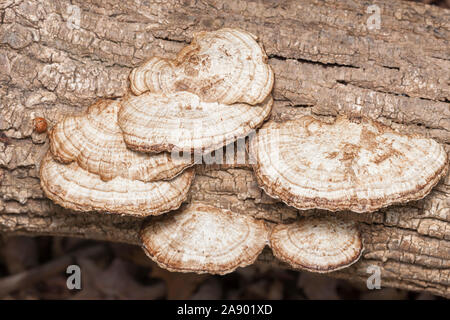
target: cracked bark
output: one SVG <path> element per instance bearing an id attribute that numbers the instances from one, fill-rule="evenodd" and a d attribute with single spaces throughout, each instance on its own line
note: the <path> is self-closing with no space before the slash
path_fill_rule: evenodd
<path id="1" fill-rule="evenodd" d="M 341 113 L 368 116 L 404 132 L 416 132 L 438 140 L 450 151 L 450 11 L 438 8 L 407 2 L 373 1 L 381 8 L 381 29 L 367 30 L 367 3 L 356 1 L 202 1 L 136 1 L 2 0 L 0 7 L 0 233 L 8 234 L 75 236 L 136 244 L 140 220 L 109 215 L 73 213 L 55 205 L 45 198 L 39 185 L 38 172 L 39 162 L 48 147 L 47 135 L 32 132 L 32 118 L 43 117 L 52 125 L 64 114 L 79 113 L 97 99 L 103 97 L 115 98 L 124 95 L 128 86 L 127 77 L 131 69 L 153 54 L 172 56 L 190 40 L 194 31 L 215 29 L 226 26 L 242 28 L 258 35 L 263 42 L 276 75 L 274 92 L 275 102 L 272 118 L 283 121 L 307 114 L 326 118 Z M 368 276 L 367 267 L 372 264 L 381 267 L 382 285 L 429 292 L 450 298 L 450 179 L 448 175 L 425 199 L 402 206 L 391 207 L 372 214 L 340 213 L 362 222 L 366 250 L 360 263 L 331 275 L 365 282 Z M 287 221 L 300 215 L 297 211 L 268 197 L 258 187 L 249 166 L 197 166 L 197 175 L 188 200 L 196 199 L 274 222 Z M 260 258 L 260 262 L 278 264 L 267 249 Z M 80 21 L 77 25 L 70 4 L 80 8 Z"/>

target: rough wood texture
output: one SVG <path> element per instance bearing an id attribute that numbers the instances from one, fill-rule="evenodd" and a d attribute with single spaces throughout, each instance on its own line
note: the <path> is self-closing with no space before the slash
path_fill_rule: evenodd
<path id="1" fill-rule="evenodd" d="M 166 55 L 170 57 L 189 42 L 194 31 L 215 29 L 226 26 L 243 28 L 259 36 L 264 44 L 276 77 L 274 93 L 275 102 L 272 118 L 285 121 L 308 113 L 330 118 L 338 113 L 365 115 L 405 132 L 417 132 L 436 139 L 450 149 L 450 11 L 439 8 L 404 2 L 382 1 L 365 2 L 361 1 L 201 1 L 83 1 L 55 0 L 28 1 L 2 0 L 0 7 L 0 232 L 34 235 L 53 234 L 136 243 L 140 220 L 109 215 L 83 214 L 66 211 L 45 199 L 39 185 L 38 164 L 48 147 L 47 135 L 33 133 L 33 117 L 45 117 L 51 126 L 64 114 L 80 113 L 98 98 L 113 98 L 122 96 L 127 88 L 129 71 L 151 55 Z M 367 267 L 373 264 L 381 268 L 382 286 L 392 286 L 450 296 L 450 179 L 448 175 L 427 198 L 420 201 L 366 215 L 343 213 L 363 222 L 366 250 L 359 263 L 332 275 L 365 282 L 368 276 Z M 267 197 L 257 186 L 253 173 L 248 167 L 223 168 L 217 167 L 199 167 L 190 197 L 272 221 L 288 220 L 297 216 L 297 211 Z M 381 29 L 367 30 L 367 5 L 377 4 L 381 10 Z M 276 263 L 267 249 L 259 260 Z M 70 3 L 80 8 L 80 24 L 76 25 L 76 13 Z"/>

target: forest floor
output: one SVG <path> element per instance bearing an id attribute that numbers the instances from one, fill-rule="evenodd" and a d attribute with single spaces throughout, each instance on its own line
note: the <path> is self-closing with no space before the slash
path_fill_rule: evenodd
<path id="1" fill-rule="evenodd" d="M 223 276 L 172 273 L 160 268 L 147 257 L 139 247 L 135 246 L 102 242 L 72 238 L 48 237 L 28 237 L 16 236 L 5 239 L 0 247 L 0 299 L 269 299 L 332 299 L 355 299 L 426 300 L 443 299 L 426 293 L 419 293 L 391 288 L 382 288 L 378 290 L 369 290 L 366 286 L 311 273 L 272 268 L 265 265 L 255 265 L 239 269 L 230 274 Z M 75 257 L 73 264 L 79 265 L 81 272 L 81 289 L 68 290 L 67 280 L 70 275 L 66 273 L 67 263 L 62 265 L 56 261 L 71 252 L 90 249 L 97 248 L 92 255 Z M 18 283 L 8 283 L 9 293 L 3 295 L 2 280 L 14 274 L 32 275 L 37 272 L 25 285 Z M 41 267 L 47 265 L 46 271 L 39 274 Z"/>

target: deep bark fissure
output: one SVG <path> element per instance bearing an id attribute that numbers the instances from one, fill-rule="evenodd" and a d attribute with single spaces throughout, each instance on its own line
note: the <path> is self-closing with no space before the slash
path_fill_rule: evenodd
<path id="1" fill-rule="evenodd" d="M 278 55 L 273 54 L 269 55 L 269 59 L 275 59 L 283 61 L 289 60 L 293 60 L 302 63 L 308 63 L 308 64 L 321 66 L 325 68 L 340 67 L 344 67 L 356 69 L 359 69 L 360 67 L 348 64 L 329 63 L 325 63 L 318 61 L 311 60 L 298 58 L 286 57 Z"/>

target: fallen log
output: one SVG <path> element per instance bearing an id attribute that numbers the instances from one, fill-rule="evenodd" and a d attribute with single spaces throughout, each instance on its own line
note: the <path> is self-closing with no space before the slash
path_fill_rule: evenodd
<path id="1" fill-rule="evenodd" d="M 3 235 L 15 234 L 71 236 L 137 244 L 137 232 L 142 221 L 140 219 L 88 213 L 74 213 L 52 204 L 43 194 L 38 179 L 39 163 L 48 148 L 47 134 L 33 131 L 33 118 L 44 117 L 51 127 L 62 115 L 80 113 L 98 98 L 117 98 L 126 94 L 129 71 L 152 55 L 171 57 L 191 40 L 193 32 L 228 27 L 239 27 L 257 35 L 264 45 L 275 73 L 273 119 L 284 121 L 309 114 L 325 119 L 340 114 L 368 116 L 403 132 L 418 133 L 437 140 L 450 151 L 450 10 L 419 4 L 384 0 L 369 3 L 349 0 L 333 1 L 165 1 L 129 1 L 7 0 L 0 3 L 0 230 Z M 370 275 L 371 266 L 380 267 L 381 285 L 429 292 L 450 298 L 450 178 L 448 174 L 426 199 L 402 206 L 389 207 L 372 214 L 341 213 L 361 221 L 366 248 L 361 260 L 351 267 L 331 275 L 365 282 Z M 275 222 L 295 219 L 299 214 L 296 210 L 270 198 L 259 189 L 249 165 L 234 166 L 197 166 L 197 174 L 188 201 L 195 199 Z M 279 264 L 268 250 L 259 258 L 262 263 Z"/>

